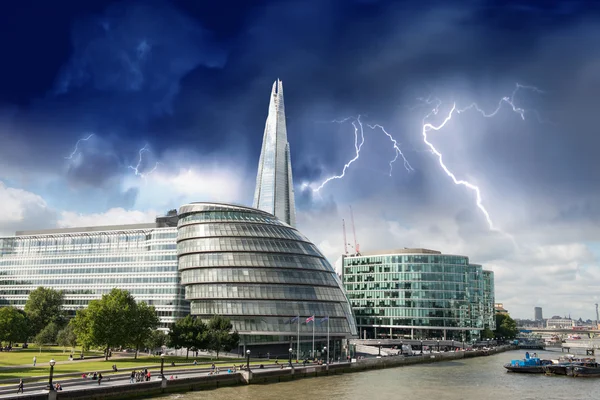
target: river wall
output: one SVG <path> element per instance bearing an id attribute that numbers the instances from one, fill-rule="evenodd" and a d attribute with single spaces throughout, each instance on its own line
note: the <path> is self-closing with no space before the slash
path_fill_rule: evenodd
<path id="1" fill-rule="evenodd" d="M 502 346 L 490 350 L 478 351 L 438 353 L 419 355 L 407 357 L 396 356 L 379 358 L 366 358 L 347 363 L 338 363 L 330 365 L 309 365 L 305 367 L 299 366 L 292 369 L 288 368 L 278 369 L 257 369 L 228 374 L 194 376 L 162 381 L 158 380 L 127 385 L 92 387 L 88 389 L 46 393 L 48 394 L 24 394 L 19 396 L 20 399 L 37 400 L 54 400 L 59 399 L 88 400 L 146 398 L 163 394 L 213 389 L 225 386 L 248 384 L 264 384 L 288 381 L 298 379 L 365 371 L 373 369 L 401 367 L 407 365 L 446 361 L 490 355 L 505 351 L 516 349 L 516 346 Z"/>

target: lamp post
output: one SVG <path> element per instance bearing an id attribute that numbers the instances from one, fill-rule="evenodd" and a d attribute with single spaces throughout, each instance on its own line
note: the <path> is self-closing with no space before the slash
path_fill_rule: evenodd
<path id="1" fill-rule="evenodd" d="M 403 355 L 403 341 L 401 341 L 400 344 L 400 355 Z"/>
<path id="2" fill-rule="evenodd" d="M 328 363 L 328 359 L 327 348 L 325 345 L 323 348 L 324 358 L 325 356 L 325 362 L 327 366 Z"/>
<path id="3" fill-rule="evenodd" d="M 421 349 L 420 352 L 421 356 L 423 353 L 423 340 L 420 340 Z"/>
<path id="4" fill-rule="evenodd" d="M 437 340 L 437 351 L 440 352 L 440 340 Z"/>
<path id="5" fill-rule="evenodd" d="M 382 342 L 378 341 L 378 345 L 379 349 L 378 356 L 381 357 L 381 343 Z"/>
<path id="6" fill-rule="evenodd" d="M 249 372 L 250 368 L 250 363 L 249 365 L 250 359 L 250 355 L 251 351 L 249 349 L 246 351 L 247 359 L 247 369 Z"/>
<path id="7" fill-rule="evenodd" d="M 161 379 L 164 379 L 164 360 L 165 354 L 163 353 L 162 352 L 160 356 L 161 358 L 161 367 L 160 371 Z"/>
<path id="8" fill-rule="evenodd" d="M 490 340 L 490 338 L 487 338 L 487 348 L 489 348 Z"/>
<path id="9" fill-rule="evenodd" d="M 49 391 L 53 391 L 54 390 L 53 381 L 53 371 L 56 361 L 53 359 L 52 358 L 49 362 L 50 368 L 49 381 L 48 385 L 48 389 Z"/>
<path id="10" fill-rule="evenodd" d="M 290 346 L 289 351 L 289 363 L 290 367 L 293 367 L 292 362 L 292 354 L 293 350 Z"/>

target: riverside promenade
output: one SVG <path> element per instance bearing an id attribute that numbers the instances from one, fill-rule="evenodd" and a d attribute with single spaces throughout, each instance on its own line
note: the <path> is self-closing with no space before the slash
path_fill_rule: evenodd
<path id="1" fill-rule="evenodd" d="M 356 372 L 381 368 L 391 368 L 414 364 L 446 361 L 484 356 L 514 349 L 514 346 L 502 346 L 487 350 L 428 353 L 408 357 L 400 356 L 361 359 L 351 362 L 334 363 L 329 365 L 295 364 L 293 368 L 272 364 L 265 364 L 263 369 L 253 365 L 251 371 L 242 371 L 227 374 L 227 369 L 216 375 L 209 375 L 209 368 L 192 368 L 184 370 L 164 370 L 165 379 L 160 378 L 160 371 L 155 369 L 151 370 L 153 377 L 150 382 L 129 383 L 129 373 L 116 373 L 110 376 L 110 380 L 105 380 L 99 385 L 94 381 L 77 378 L 59 380 L 64 389 L 58 392 L 45 389 L 47 383 L 25 383 L 25 394 L 16 394 L 17 389 L 16 385 L 0 387 L 0 399 L 16 398 L 33 400 L 78 399 L 120 399 L 140 397 L 146 398 L 163 394 L 213 389 L 225 386 L 272 383 L 304 378 Z"/>

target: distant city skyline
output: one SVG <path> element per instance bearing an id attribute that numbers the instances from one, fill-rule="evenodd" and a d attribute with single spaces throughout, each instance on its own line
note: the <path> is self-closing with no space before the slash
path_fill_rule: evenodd
<path id="1" fill-rule="evenodd" d="M 364 251 L 403 247 L 436 249 L 446 254 L 463 254 L 494 272 L 496 297 L 514 317 L 533 318 L 533 306 L 543 307 L 545 315 L 576 315 L 593 319 L 600 294 L 600 201 L 597 117 L 600 10 L 590 1 L 546 2 L 523 0 L 518 2 L 412 1 L 371 0 L 286 2 L 270 0 L 231 4 L 157 0 L 152 2 L 107 0 L 50 2 L 35 0 L 25 9 L 19 1 L 0 4 L 2 62 L 0 77 L 0 235 L 12 235 L 19 230 L 113 224 L 146 223 L 183 204 L 199 201 L 252 205 L 272 84 L 276 79 L 285 82 L 285 123 L 293 175 L 296 226 L 339 271 L 344 245 L 342 218 L 347 221 L 349 243 L 354 239 L 349 224 L 352 205 L 357 240 Z M 485 208 L 494 224 L 492 230 L 481 208 Z M 336 177 L 317 190 L 323 181 Z"/>

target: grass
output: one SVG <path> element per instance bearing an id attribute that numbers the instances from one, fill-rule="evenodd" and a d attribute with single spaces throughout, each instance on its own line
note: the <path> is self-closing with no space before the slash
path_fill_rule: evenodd
<path id="1" fill-rule="evenodd" d="M 115 356 L 106 361 L 99 359 L 91 361 L 68 361 L 69 351 L 63 353 L 62 349 L 50 348 L 40 351 L 36 348 L 31 349 L 21 349 L 10 352 L 0 352 L 0 380 L 24 378 L 47 377 L 50 369 L 48 361 L 53 357 L 56 361 L 53 371 L 55 375 L 74 373 L 79 373 L 112 370 L 112 364 L 116 364 L 119 371 L 129 368 L 142 368 L 146 367 L 155 368 L 160 367 L 160 356 L 138 355 L 137 359 L 133 359 L 133 354 L 129 357 Z M 197 368 L 210 366 L 213 360 L 205 357 L 190 357 L 187 361 L 184 356 L 165 356 L 165 370 L 171 370 L 181 368 L 194 368 L 190 366 L 170 367 L 172 361 L 177 364 L 190 363 L 197 359 L 198 363 Z M 213 361 L 226 362 L 226 366 L 245 363 L 243 359 L 221 358 Z M 84 356 L 102 355 L 102 352 L 86 352 Z M 36 368 L 31 365 L 34 354 L 37 358 Z M 259 364 L 267 361 L 253 361 L 251 364 Z M 28 364 L 32 366 L 22 367 Z"/>
<path id="2" fill-rule="evenodd" d="M 64 353 L 62 348 L 52 347 L 45 347 L 40 350 L 39 348 L 30 346 L 28 349 L 16 348 L 9 352 L 0 352 L 0 368 L 10 366 L 33 365 L 33 357 L 37 357 L 37 363 L 35 363 L 41 367 L 44 363 L 47 367 L 49 362 L 53 358 L 57 361 L 68 360 L 70 352 L 69 347 Z M 97 351 L 84 351 L 84 357 L 98 356 L 102 356 L 104 353 Z M 78 357 L 81 352 L 81 348 L 75 350 L 75 357 Z"/>

